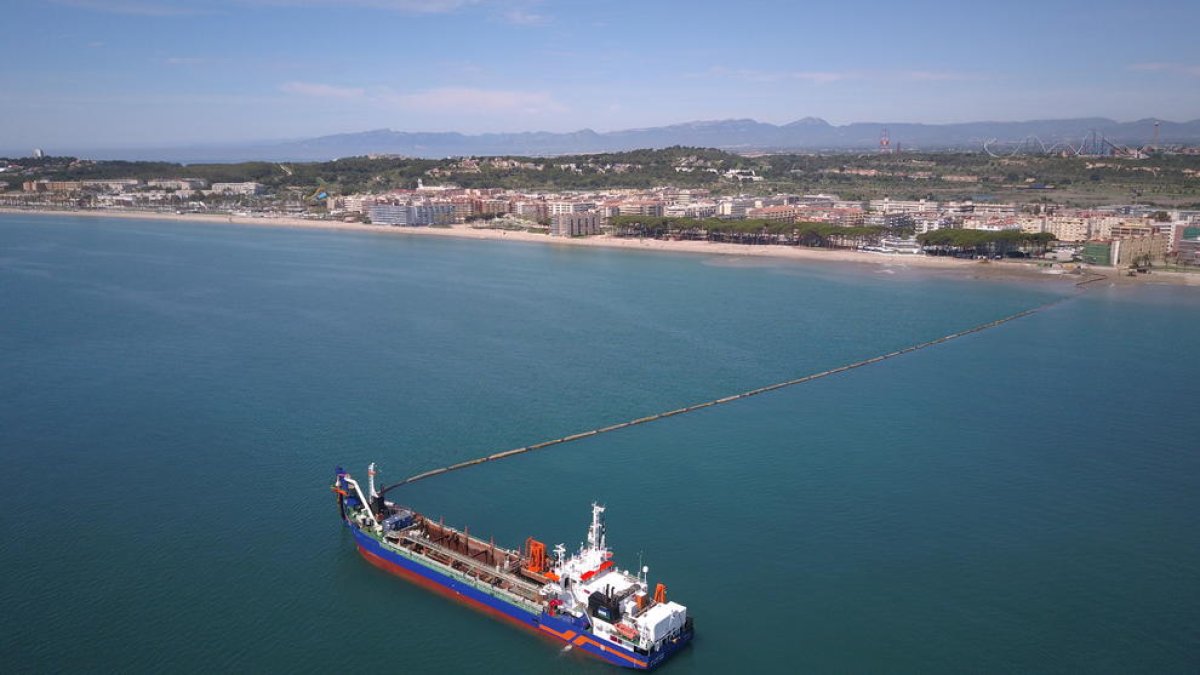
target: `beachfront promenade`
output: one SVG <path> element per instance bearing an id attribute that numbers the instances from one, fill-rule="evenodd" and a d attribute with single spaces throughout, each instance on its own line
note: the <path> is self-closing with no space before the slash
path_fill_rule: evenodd
<path id="1" fill-rule="evenodd" d="M 810 248 L 798 246 L 766 245 L 757 246 L 703 241 L 624 238 L 605 235 L 585 237 L 552 237 L 542 233 L 482 228 L 460 225 L 444 227 L 399 227 L 284 217 L 249 217 L 224 214 L 179 214 L 124 210 L 30 210 L 0 209 L 0 213 L 22 214 L 34 218 L 44 215 L 146 220 L 177 224 L 198 223 L 213 225 L 294 228 L 401 237 L 444 237 L 490 241 L 532 243 L 562 247 L 600 248 L 661 253 L 672 253 L 797 262 L 855 264 L 867 271 L 893 272 L 898 269 L 915 268 L 972 278 L 1041 280 L 1075 282 L 1080 277 L 1061 267 L 1050 267 L 1045 261 L 1033 262 L 1011 261 L 985 262 L 942 256 L 894 255 L 843 249 Z M 1117 283 L 1149 282 L 1200 285 L 1200 275 L 1156 273 L 1147 277 L 1125 277 L 1107 269 L 1092 269 L 1107 274 Z"/>

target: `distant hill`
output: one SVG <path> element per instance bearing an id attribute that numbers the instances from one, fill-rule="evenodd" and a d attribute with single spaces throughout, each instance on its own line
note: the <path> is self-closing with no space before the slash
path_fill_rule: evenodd
<path id="1" fill-rule="evenodd" d="M 273 161 L 317 161 L 371 154 L 389 154 L 429 158 L 471 155 L 551 155 L 663 148 L 674 146 L 708 147 L 734 151 L 847 151 L 877 149 L 882 129 L 888 129 L 892 145 L 912 150 L 980 149 L 988 139 L 1016 142 L 1033 135 L 1047 143 L 1069 141 L 1077 144 L 1093 130 L 1117 145 L 1143 146 L 1152 142 L 1154 119 L 1120 122 L 1104 118 L 1085 118 L 1015 122 L 976 122 L 953 124 L 928 124 L 865 122 L 836 126 L 818 118 L 809 117 L 781 126 L 747 119 L 690 122 L 666 126 L 599 133 L 589 129 L 565 133 L 533 132 L 466 135 L 454 132 L 409 132 L 384 129 L 281 142 L 151 149 L 57 152 L 101 159 L 161 160 L 195 162 L 260 160 Z M 1160 120 L 1160 144 L 1200 144 L 1200 120 L 1181 123 Z"/>

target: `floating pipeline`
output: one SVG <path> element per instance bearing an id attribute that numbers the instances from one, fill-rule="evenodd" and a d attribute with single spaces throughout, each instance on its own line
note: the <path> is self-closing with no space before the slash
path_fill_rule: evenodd
<path id="1" fill-rule="evenodd" d="M 1074 296 L 1065 296 L 1032 308 L 941 337 L 877 356 L 823 371 L 712 400 L 603 427 L 497 453 L 417 474 L 382 488 L 379 494 L 384 494 L 393 489 L 435 476 L 502 459 L 640 425 L 675 416 L 685 414 L 802 384 L 874 364 L 970 335 L 979 333 L 1040 312 L 1066 301 Z M 1077 289 L 1109 277 L 1093 273 L 1088 278 L 1075 283 Z"/>

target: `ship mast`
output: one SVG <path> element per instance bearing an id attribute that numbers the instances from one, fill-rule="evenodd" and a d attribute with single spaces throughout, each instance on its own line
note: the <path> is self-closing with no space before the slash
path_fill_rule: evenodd
<path id="1" fill-rule="evenodd" d="M 592 522 L 588 532 L 587 542 L 590 549 L 605 550 L 606 546 L 605 527 L 603 515 L 605 508 L 593 502 L 592 507 Z"/>

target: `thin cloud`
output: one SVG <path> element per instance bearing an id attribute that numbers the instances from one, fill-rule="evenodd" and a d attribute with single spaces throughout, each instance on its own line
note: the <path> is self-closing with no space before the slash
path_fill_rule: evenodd
<path id="1" fill-rule="evenodd" d="M 439 70 L 459 76 L 470 77 L 477 77 L 487 73 L 488 69 L 482 65 L 469 61 L 463 61 L 446 60 L 435 63 Z"/>
<path id="2" fill-rule="evenodd" d="M 821 85 L 852 80 L 884 80 L 889 79 L 918 82 L 978 81 L 988 79 L 984 75 L 964 72 L 913 70 L 901 71 L 769 71 L 750 69 L 735 69 L 719 66 L 709 68 L 706 74 L 697 77 L 718 77 L 765 83 L 772 82 L 801 81 Z"/>
<path id="3" fill-rule="evenodd" d="M 541 114 L 563 112 L 568 109 L 546 92 L 532 92 L 512 90 L 492 90 L 461 87 L 446 87 L 405 94 L 390 94 L 386 98 L 396 104 L 406 108 L 432 112 L 461 112 L 484 113 L 517 112 L 528 114 Z"/>
<path id="4" fill-rule="evenodd" d="M 899 78 L 911 81 L 928 82 L 978 81 L 988 79 L 984 76 L 979 74 L 956 72 L 915 70 L 913 71 L 905 71 L 899 74 Z"/>
<path id="5" fill-rule="evenodd" d="M 449 13 L 479 3 L 484 0 L 232 0 L 203 2 L 199 0 L 50 0 L 57 4 L 93 11 L 118 14 L 156 17 L 185 16 L 209 13 L 222 4 L 226 10 L 231 6 L 254 7 L 342 8 L 351 7 L 382 10 L 410 14 L 440 14 Z"/>
<path id="6" fill-rule="evenodd" d="M 798 71 L 785 74 L 786 79 L 799 80 L 806 81 L 818 84 L 825 84 L 850 79 L 857 76 L 851 73 L 832 72 L 810 71 Z"/>
<path id="7" fill-rule="evenodd" d="M 201 57 L 169 57 L 164 60 L 165 65 L 179 65 L 183 66 L 194 65 L 200 65 L 209 63 L 209 60 Z"/>
<path id="8" fill-rule="evenodd" d="M 1174 74 L 1179 74 L 1196 77 L 1200 77 L 1200 65 L 1193 65 L 1169 62 L 1150 62 L 1129 65 L 1128 70 L 1142 72 L 1160 72 Z"/>
<path id="9" fill-rule="evenodd" d="M 524 26 L 542 26 L 547 24 L 551 21 L 547 16 L 520 9 L 512 9 L 503 13 L 502 17 L 505 22 L 515 25 Z"/>
<path id="10" fill-rule="evenodd" d="M 330 7 L 337 8 L 354 7 L 392 11 L 411 14 L 440 14 L 453 12 L 478 3 L 482 0 L 239 0 L 240 4 L 267 6 L 298 7 Z"/>
<path id="11" fill-rule="evenodd" d="M 57 4 L 98 12 L 153 17 L 187 16 L 201 14 L 205 11 L 186 2 L 174 2 L 167 0 L 51 0 Z"/>
<path id="12" fill-rule="evenodd" d="M 319 98 L 351 99 L 363 97 L 366 92 L 363 88 L 344 87 L 320 83 L 315 83 L 294 81 L 285 83 L 279 86 L 280 91 L 287 93 Z"/>
<path id="13" fill-rule="evenodd" d="M 476 114 L 515 113 L 533 115 L 565 112 L 568 108 L 556 100 L 548 92 L 532 91 L 484 89 L 466 87 L 445 87 L 413 92 L 403 92 L 387 87 L 362 88 L 312 82 L 292 81 L 279 85 L 278 90 L 285 93 L 315 98 L 356 100 L 415 111 L 438 113 L 472 113 Z"/>
<path id="14" fill-rule="evenodd" d="M 817 84 L 825 84 L 853 78 L 859 76 L 855 73 L 826 71 L 766 71 L 750 69 L 733 69 L 717 66 L 709 69 L 707 76 L 731 78 L 755 82 L 777 82 L 791 80 L 807 81 Z"/>

